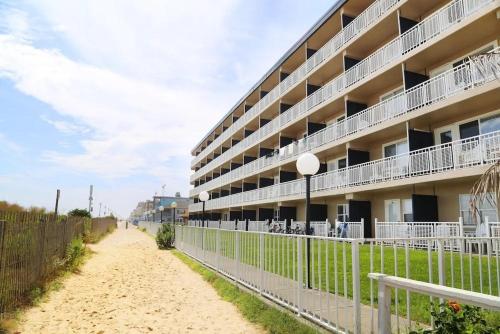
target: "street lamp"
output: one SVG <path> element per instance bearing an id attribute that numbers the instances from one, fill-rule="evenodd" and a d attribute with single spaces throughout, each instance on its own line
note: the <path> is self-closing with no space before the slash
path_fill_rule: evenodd
<path id="1" fill-rule="evenodd" d="M 306 181 L 306 235 L 310 235 L 310 184 L 311 176 L 317 173 L 319 169 L 320 165 L 319 159 L 315 155 L 311 153 L 303 153 L 298 159 L 296 165 L 298 171 L 305 177 Z M 310 279 L 311 275 L 310 258 L 310 238 L 306 238 L 307 265 L 307 282 L 308 288 L 311 288 L 311 284 Z"/>
<path id="2" fill-rule="evenodd" d="M 207 191 L 201 191 L 199 195 L 199 200 L 203 203 L 202 208 L 202 227 L 204 227 L 205 223 L 205 202 L 209 199 L 209 195 Z"/>
<path id="3" fill-rule="evenodd" d="M 177 204 L 175 201 L 170 204 L 172 205 L 170 205 L 173 210 L 173 224 L 175 227 L 176 217 L 176 212 Z"/>
<path id="4" fill-rule="evenodd" d="M 159 206 L 158 209 L 160 212 L 160 224 L 164 223 L 163 222 L 163 214 L 164 208 L 163 206 Z"/>

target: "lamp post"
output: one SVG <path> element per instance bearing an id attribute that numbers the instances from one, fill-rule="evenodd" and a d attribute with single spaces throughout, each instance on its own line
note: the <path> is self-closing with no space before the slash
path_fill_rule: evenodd
<path id="1" fill-rule="evenodd" d="M 311 176 L 317 173 L 319 169 L 320 165 L 319 159 L 315 155 L 311 153 L 303 153 L 298 159 L 296 165 L 298 171 L 305 177 L 306 181 L 306 235 L 310 235 L 310 184 Z M 306 237 L 306 243 L 307 265 L 307 284 L 308 288 L 311 288 L 311 284 L 310 279 L 311 275 L 310 256 L 310 238 Z"/>
<path id="2" fill-rule="evenodd" d="M 176 217 L 176 212 L 177 204 L 175 201 L 170 204 L 172 205 L 170 205 L 173 211 L 173 224 L 175 227 Z"/>
<path id="3" fill-rule="evenodd" d="M 163 222 L 163 214 L 164 208 L 165 207 L 162 206 L 158 207 L 159 212 L 160 210 L 160 224 L 164 223 Z"/>
<path id="4" fill-rule="evenodd" d="M 209 199 L 209 195 L 207 191 L 201 191 L 199 195 L 199 199 L 202 203 L 202 227 L 204 227 L 205 223 L 205 202 Z"/>

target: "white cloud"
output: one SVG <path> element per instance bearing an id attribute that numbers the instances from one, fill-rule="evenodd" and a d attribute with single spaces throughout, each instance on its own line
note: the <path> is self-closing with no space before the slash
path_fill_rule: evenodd
<path id="1" fill-rule="evenodd" d="M 219 0 L 209 1 L 187 0 L 180 2 L 157 0 L 138 1 L 126 0 L 118 2 L 94 0 L 76 2 L 59 0 L 23 2 L 22 9 L 15 8 L 16 3 L 6 10 L 0 9 L 0 21 L 5 22 L 0 37 L 0 76 L 11 80 L 18 90 L 51 106 L 58 116 L 39 116 L 59 131 L 77 136 L 80 149 L 69 154 L 67 145 L 49 148 L 43 152 L 42 159 L 56 165 L 91 177 L 95 174 L 107 178 L 147 175 L 159 178 L 158 184 L 168 183 L 174 189 L 187 193 L 188 185 L 190 151 L 199 140 L 273 63 L 303 31 L 303 26 L 292 25 L 290 19 L 277 30 L 278 19 L 267 13 L 268 17 L 256 9 L 261 4 L 239 0 Z M 275 22 L 270 25 L 260 25 L 260 21 Z M 286 2 L 283 7 L 292 9 L 293 5 Z M 289 10 L 285 14 L 293 18 L 294 12 Z"/>
<path id="2" fill-rule="evenodd" d="M 0 152 L 17 154 L 22 152 L 23 151 L 23 147 L 22 147 L 12 140 L 8 138 L 5 134 L 1 133 L 0 134 Z"/>

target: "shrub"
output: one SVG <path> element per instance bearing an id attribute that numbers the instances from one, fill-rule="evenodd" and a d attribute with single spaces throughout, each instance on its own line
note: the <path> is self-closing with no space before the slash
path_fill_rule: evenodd
<path id="1" fill-rule="evenodd" d="M 90 212 L 86 209 L 80 209 L 76 208 L 68 212 L 68 216 L 79 217 L 91 218 L 91 216 Z"/>
<path id="2" fill-rule="evenodd" d="M 461 305 L 453 301 L 437 305 L 436 304 L 432 305 L 431 315 L 434 317 L 434 329 L 420 329 L 409 333 L 412 334 L 435 334 L 458 333 L 480 334 L 493 333 L 499 333 L 499 329 L 497 327 L 496 329 L 488 325 L 486 319 L 486 313 L 478 307 L 467 305 Z"/>
<path id="3" fill-rule="evenodd" d="M 65 261 L 66 269 L 70 271 L 75 271 L 83 261 L 83 257 L 85 254 L 85 246 L 81 238 L 76 238 L 71 241 L 67 248 L 66 253 L 66 257 Z"/>
<path id="4" fill-rule="evenodd" d="M 157 233 L 156 238 L 156 242 L 159 248 L 162 249 L 168 249 L 173 247 L 174 235 L 174 233 L 171 224 L 162 224 Z"/>

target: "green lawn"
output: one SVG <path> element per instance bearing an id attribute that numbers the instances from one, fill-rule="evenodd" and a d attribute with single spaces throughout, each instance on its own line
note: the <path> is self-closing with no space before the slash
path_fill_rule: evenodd
<path id="1" fill-rule="evenodd" d="M 360 294 L 361 302 L 370 305 L 371 283 L 367 275 L 371 272 L 376 272 L 428 282 L 438 283 L 438 251 L 432 251 L 408 248 L 364 244 L 359 246 Z M 352 248 L 350 242 L 313 239 L 311 243 L 311 283 L 313 287 L 352 297 Z M 481 292 L 488 294 L 498 295 L 498 279 L 497 258 L 493 255 L 488 262 L 487 256 L 465 254 L 461 257 L 456 253 L 445 251 L 445 258 L 446 285 Z M 297 239 L 288 237 L 266 235 L 264 239 L 264 254 L 265 270 L 293 279 L 297 279 Z M 259 267 L 259 235 L 252 233 L 242 233 L 239 242 L 239 257 L 241 262 L 254 266 Z M 429 307 L 430 297 L 413 293 L 410 296 L 410 315 L 412 320 L 430 323 Z M 236 232 L 220 230 L 220 253 L 233 260 L 236 256 Z M 407 302 L 406 291 L 397 291 L 397 308 L 399 315 L 407 316 Z M 216 238 L 216 230 L 205 230 L 204 248 L 215 252 Z M 304 242 L 302 246 L 302 266 L 304 281 L 306 277 L 306 247 Z M 373 282 L 373 302 L 377 305 L 377 282 Z M 500 315 L 496 314 L 491 318 L 496 324 L 500 324 Z M 396 293 L 393 293 L 393 312 L 396 313 Z M 381 261 L 383 252 L 383 266 Z"/>

